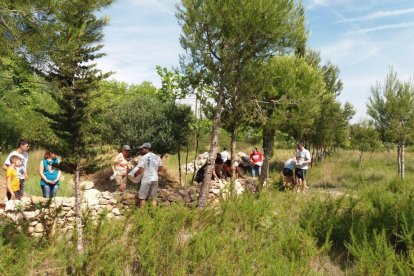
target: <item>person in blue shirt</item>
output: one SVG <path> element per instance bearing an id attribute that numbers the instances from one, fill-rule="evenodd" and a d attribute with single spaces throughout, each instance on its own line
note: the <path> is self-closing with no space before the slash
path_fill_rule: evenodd
<path id="1" fill-rule="evenodd" d="M 60 163 L 60 161 L 57 154 L 50 151 L 46 151 L 43 159 L 40 163 L 39 169 L 39 173 L 41 177 L 40 183 L 42 190 L 44 198 L 50 198 L 55 197 L 60 185 L 61 171 L 55 167 Z"/>

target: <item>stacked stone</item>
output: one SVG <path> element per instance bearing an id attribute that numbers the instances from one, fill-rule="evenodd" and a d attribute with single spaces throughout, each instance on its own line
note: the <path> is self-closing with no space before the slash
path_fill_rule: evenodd
<path id="1" fill-rule="evenodd" d="M 41 197 L 30 196 L 24 198 L 19 205 L 14 210 L 0 211 L 0 218 L 7 218 L 20 225 L 24 225 L 28 226 L 28 234 L 37 237 L 57 233 L 71 233 L 75 226 L 75 197 L 55 197 L 50 201 Z M 101 192 L 94 188 L 93 182 L 85 181 L 81 185 L 83 191 L 82 196 L 81 211 L 83 215 L 90 215 L 93 221 L 96 221 L 98 217 L 105 217 L 108 219 L 122 219 L 125 212 L 135 207 L 138 201 L 137 193 L 129 191 L 121 194 L 119 193 Z M 172 204 L 180 204 L 192 207 L 196 205 L 200 190 L 199 186 L 192 186 L 185 189 L 163 188 L 159 190 L 159 194 L 158 201 L 160 206 L 168 206 Z M 220 203 L 220 199 L 226 199 L 230 192 L 230 183 L 223 181 L 213 182 L 208 195 L 209 206 Z M 236 180 L 234 186 L 235 195 L 239 195 L 246 191 L 254 192 L 255 183 L 248 180 Z"/>
<path id="2" fill-rule="evenodd" d="M 191 162 L 186 165 L 182 165 L 181 167 L 184 172 L 186 168 L 187 165 L 187 171 L 189 172 L 193 172 L 196 170 L 197 170 L 205 164 L 208 158 L 208 152 L 205 152 L 197 156 L 196 161 L 196 168 L 194 168 L 194 163 L 193 161 Z"/>

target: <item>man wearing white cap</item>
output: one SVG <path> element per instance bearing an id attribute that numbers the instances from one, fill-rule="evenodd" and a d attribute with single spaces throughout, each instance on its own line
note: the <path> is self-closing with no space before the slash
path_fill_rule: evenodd
<path id="1" fill-rule="evenodd" d="M 152 205 L 155 206 L 157 205 L 156 196 L 157 198 L 158 182 L 158 175 L 162 168 L 162 162 L 160 157 L 152 152 L 151 145 L 150 143 L 145 143 L 140 147 L 139 147 L 141 155 L 143 155 L 138 165 L 139 169 L 133 176 L 137 176 L 143 174 L 141 182 L 141 186 L 139 192 L 139 203 L 140 207 L 145 205 L 146 200 L 151 199 L 152 201 Z"/>

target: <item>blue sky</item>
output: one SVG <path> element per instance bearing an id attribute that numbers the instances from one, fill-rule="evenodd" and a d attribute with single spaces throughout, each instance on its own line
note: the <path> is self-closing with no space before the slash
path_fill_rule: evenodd
<path id="1" fill-rule="evenodd" d="M 340 67 L 341 72 L 340 76 L 344 84 L 344 89 L 340 97 L 341 102 L 349 101 L 357 111 L 354 122 L 366 117 L 366 103 L 370 93 L 370 87 L 378 81 L 382 81 L 385 77 L 391 66 L 396 70 L 400 79 L 407 81 L 414 75 L 414 0 L 304 0 L 302 4 L 306 7 L 307 24 L 310 35 L 308 44 L 310 48 L 320 51 L 323 61 L 329 60 Z M 178 65 L 178 55 L 182 51 L 179 42 L 180 28 L 174 15 L 176 0 L 118 0 L 108 9 L 103 12 L 110 16 L 110 25 L 105 29 L 104 50 L 107 56 L 98 61 L 99 67 L 106 71 L 116 71 L 112 78 L 130 83 L 140 83 L 144 81 L 152 81 L 157 87 L 160 82 L 155 70 L 156 65 L 171 67 Z"/>

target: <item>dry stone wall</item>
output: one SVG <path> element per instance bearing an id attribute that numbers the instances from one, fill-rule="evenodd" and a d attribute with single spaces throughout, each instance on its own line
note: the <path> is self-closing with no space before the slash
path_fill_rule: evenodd
<path id="1" fill-rule="evenodd" d="M 36 237 L 41 237 L 51 235 L 57 232 L 62 233 L 71 233 L 75 227 L 75 197 L 56 197 L 50 200 L 41 197 L 31 196 L 26 196 L 20 201 L 16 201 L 12 207 L 10 204 L 6 210 L 0 210 L 0 220 L 8 219 L 28 230 L 26 234 Z M 82 183 L 82 200 L 81 209 L 83 217 L 87 215 L 96 220 L 99 216 L 112 220 L 122 219 L 126 213 L 138 204 L 137 192 L 129 191 L 122 193 L 117 192 L 113 193 L 106 191 L 102 192 L 94 188 L 94 183 L 90 181 L 86 181 Z M 159 189 L 158 201 L 160 206 L 168 206 L 172 204 L 180 204 L 192 207 L 196 205 L 199 192 L 199 186 L 190 186 L 192 187 L 180 189 L 169 187 Z M 230 183 L 223 181 L 213 182 L 208 196 L 210 205 L 218 204 L 220 200 L 228 197 L 230 193 Z M 234 182 L 234 195 L 240 195 L 245 192 L 254 193 L 256 190 L 256 184 L 254 179 L 247 180 L 241 179 Z"/>

